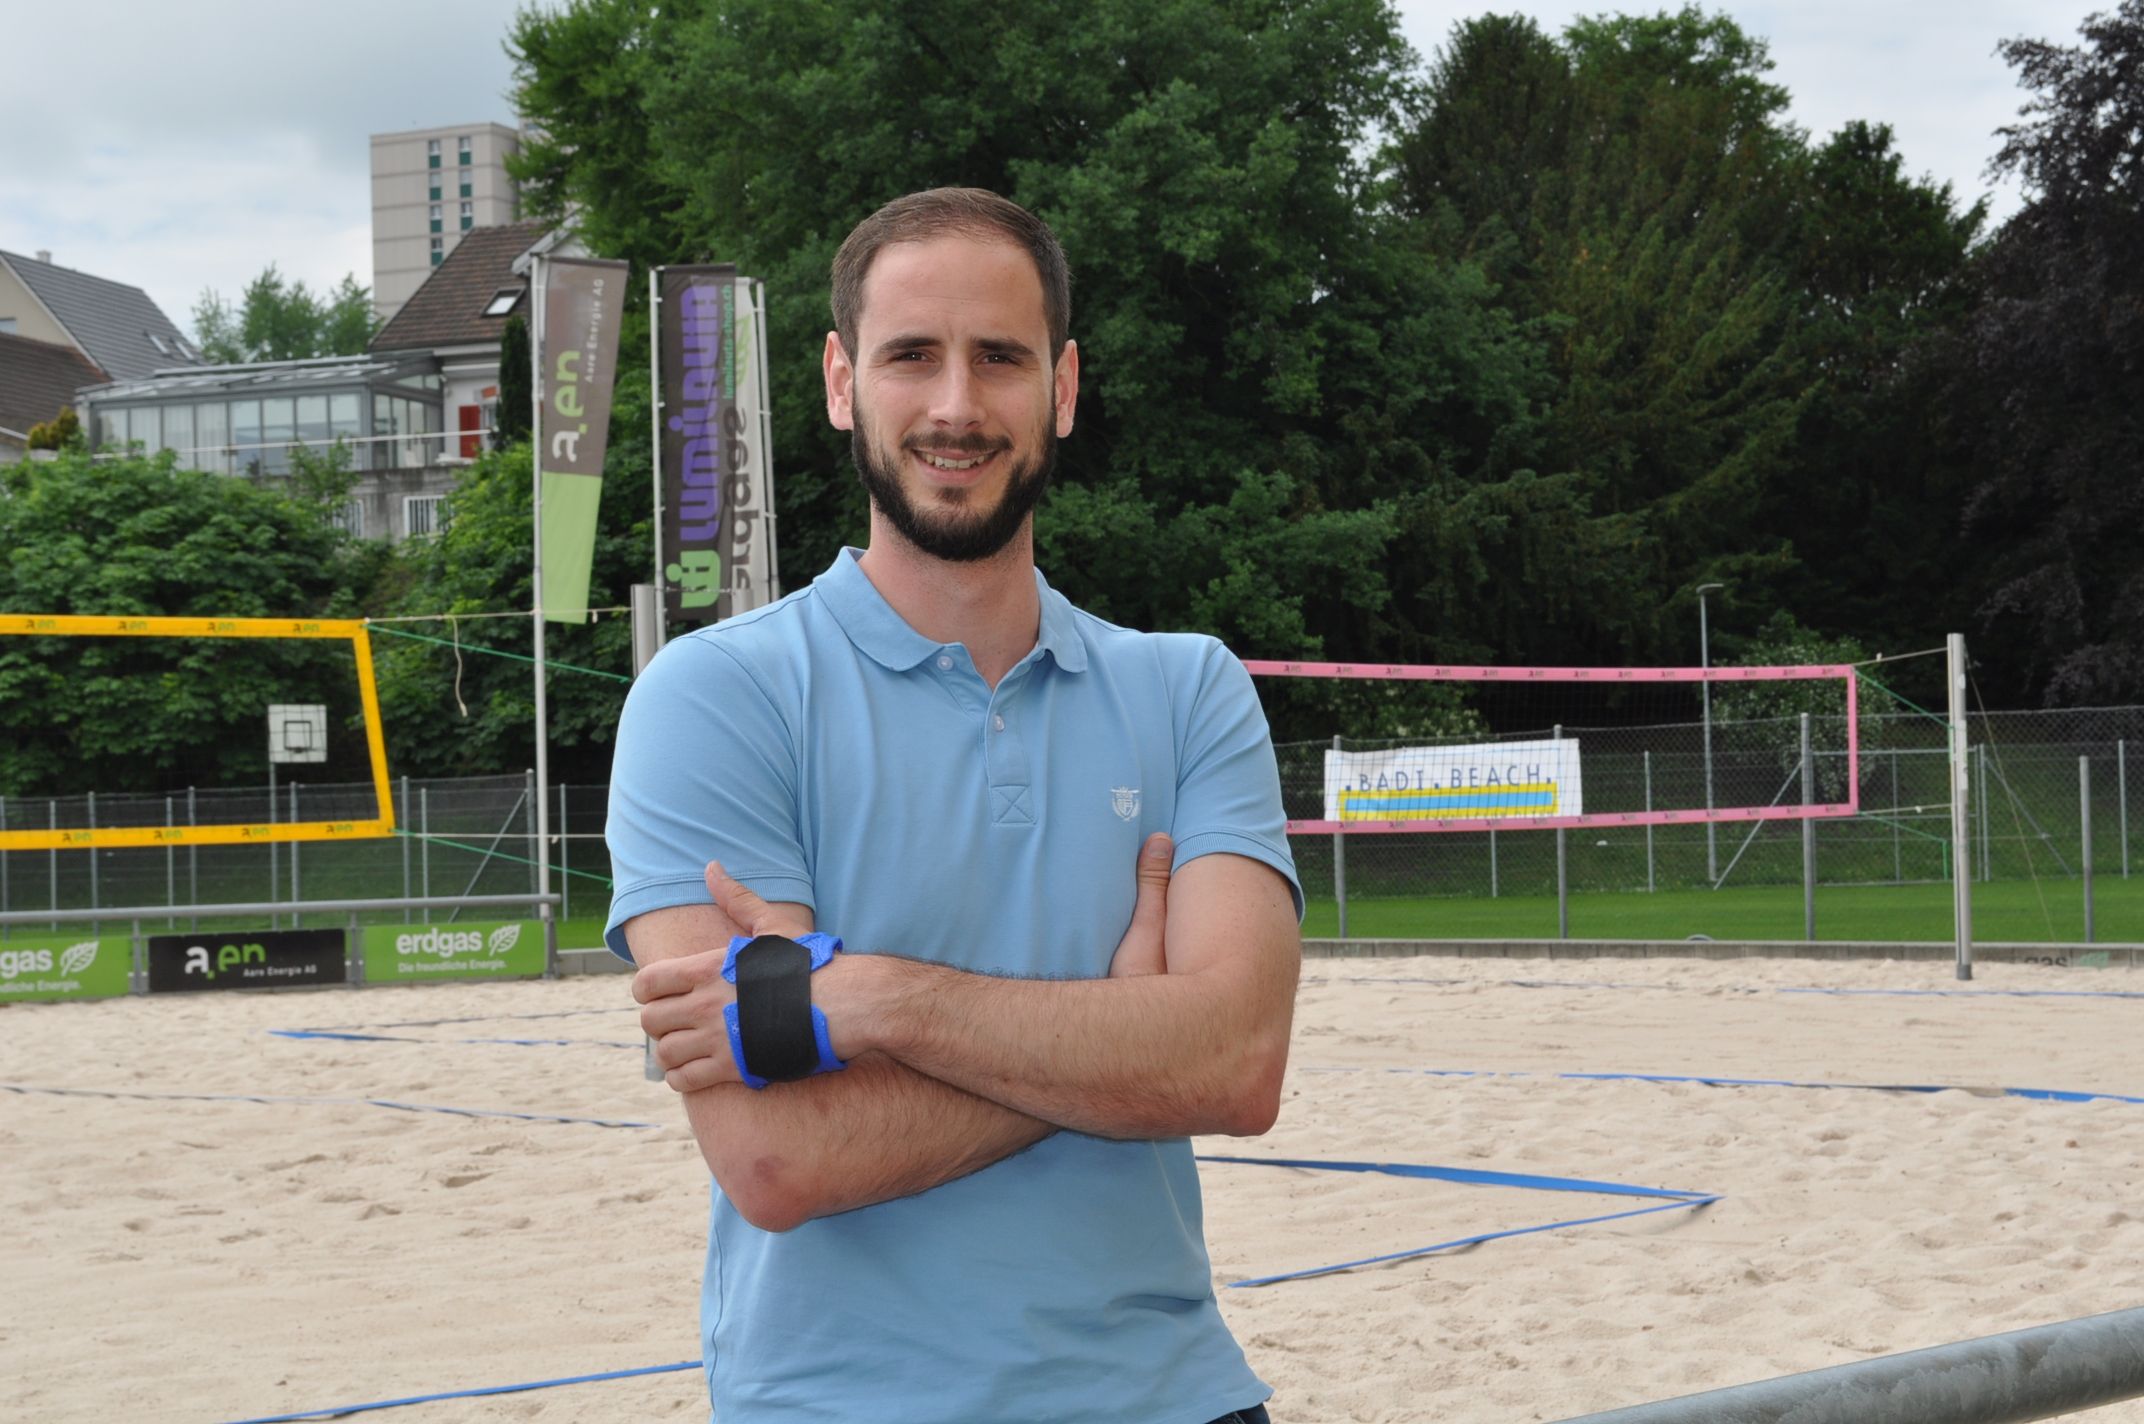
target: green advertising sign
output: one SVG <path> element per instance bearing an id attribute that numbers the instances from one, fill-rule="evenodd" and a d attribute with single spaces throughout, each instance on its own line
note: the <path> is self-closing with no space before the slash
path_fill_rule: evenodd
<path id="1" fill-rule="evenodd" d="M 40 1001 L 121 996 L 128 993 L 132 958 L 131 939 L 124 935 L 95 937 L 62 934 L 37 936 L 10 936 L 0 942 L 0 1002 Z"/>
<path id="2" fill-rule="evenodd" d="M 368 983 L 412 982 L 542 975 L 547 966 L 541 922 L 527 920 L 510 922 L 385 925 L 365 926 L 362 931 L 363 974 Z"/>

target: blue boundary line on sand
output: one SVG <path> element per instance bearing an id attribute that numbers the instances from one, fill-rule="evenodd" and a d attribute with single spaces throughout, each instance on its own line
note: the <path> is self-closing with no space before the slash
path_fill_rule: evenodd
<path id="1" fill-rule="evenodd" d="M 595 1046 L 641 1050 L 642 1042 L 559 1038 L 547 1039 L 495 1037 L 431 1038 L 415 1036 L 312 1029 L 268 1029 L 269 1035 L 296 1040 L 324 1040 L 358 1042 L 391 1042 L 425 1044 L 464 1044 L 530 1046 Z"/>
<path id="2" fill-rule="evenodd" d="M 1366 984 L 1407 984 L 1467 987 L 1515 987 L 1531 989 L 1591 989 L 1662 992 L 1855 996 L 2069 998 L 2144 999 L 2144 991 L 1858 988 L 1807 986 L 1750 987 L 1738 986 L 1703 987 L 1682 985 L 1536 979 L 1479 980 L 1456 977 L 1405 976 L 1328 976 L 1301 981 L 1308 986 L 1336 983 Z"/>
<path id="3" fill-rule="evenodd" d="M 2144 1105 L 2144 1096 L 2099 1092 L 2017 1087 L 1983 1087 L 1949 1084 L 1901 1084 L 1822 1082 L 1712 1075 L 1686 1075 L 1631 1072 L 1535 1072 L 1523 1070 L 1471 1070 L 1423 1068 L 1361 1068 L 1342 1066 L 1310 1066 L 1299 1070 L 1308 1073 L 1355 1073 L 1368 1072 L 1437 1077 L 1469 1077 L 1553 1078 L 1577 1081 L 1632 1081 L 1671 1084 L 1684 1083 L 1715 1087 L 1766 1087 L 1814 1090 L 1840 1090 L 1927 1094 L 1950 1092 L 2071 1103 L 2106 1101 Z"/>
<path id="4" fill-rule="evenodd" d="M 1221 1164 L 1266 1166 L 1308 1170 L 1369 1173 L 1479 1185 L 1668 1199 L 1661 1204 L 1601 1215 L 1483 1233 L 1355 1260 L 1229 1282 L 1230 1289 L 1251 1288 L 1338 1273 L 1369 1266 L 1393 1263 L 1506 1238 L 1608 1222 L 1675 1210 L 1701 1208 L 1723 1199 L 1723 1194 L 1649 1187 L 1587 1179 L 1501 1172 L 1417 1164 L 1356 1162 L 1215 1155 L 1199 1155 L 1197 1161 Z"/>
<path id="5" fill-rule="evenodd" d="M 700 1359 L 677 1363 L 604 1372 L 530 1382 L 463 1389 L 234 1420 L 228 1424 L 288 1424 L 293 1421 L 335 1418 L 358 1413 L 450 1399 L 480 1397 L 695 1369 L 702 1367 Z"/>
<path id="6" fill-rule="evenodd" d="M 110 1090 L 56 1087 L 14 1083 L 0 1083 L 0 1090 L 27 1095 L 32 1094 L 154 1101 L 248 1102 L 267 1105 L 340 1106 L 360 1105 L 411 1112 L 429 1112 L 476 1118 L 497 1118 L 614 1128 L 659 1129 L 663 1124 L 626 1120 L 415 1103 L 379 1098 L 298 1096 L 261 1094 L 154 1093 L 131 1090 Z"/>

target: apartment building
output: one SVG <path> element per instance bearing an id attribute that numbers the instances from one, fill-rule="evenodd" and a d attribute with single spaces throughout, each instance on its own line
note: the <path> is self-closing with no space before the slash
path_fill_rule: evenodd
<path id="1" fill-rule="evenodd" d="M 520 131 L 500 124 L 488 123 L 372 135 L 370 139 L 372 195 L 373 269 L 372 291 L 376 318 L 388 322 L 469 230 L 512 223 L 519 218 L 518 192 L 504 165 L 520 146 Z"/>

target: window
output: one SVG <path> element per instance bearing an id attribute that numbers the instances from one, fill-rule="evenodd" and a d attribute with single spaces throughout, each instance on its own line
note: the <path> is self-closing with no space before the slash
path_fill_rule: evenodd
<path id="1" fill-rule="evenodd" d="M 438 204 L 434 204 L 429 207 L 428 213 L 430 232 L 434 234 L 442 233 L 442 207 Z"/>
<path id="2" fill-rule="evenodd" d="M 228 407 L 221 401 L 198 404 L 194 409 L 195 438 L 198 450 L 194 468 L 225 474 L 233 473 L 233 461 L 228 447 L 229 439 Z"/>
<path id="3" fill-rule="evenodd" d="M 441 141 L 435 138 L 427 141 L 428 167 L 434 169 L 441 167 Z"/>
<path id="4" fill-rule="evenodd" d="M 166 447 L 178 452 L 180 467 L 188 469 L 203 468 L 196 453 L 193 422 L 194 408 L 188 404 L 165 407 L 163 413 L 163 441 Z"/>
<path id="5" fill-rule="evenodd" d="M 458 149 L 458 164 L 465 167 L 471 164 L 472 158 L 470 136 L 459 136 L 457 141 Z"/>
<path id="6" fill-rule="evenodd" d="M 6 317 L 0 317 L 0 334 L 16 334 L 18 318 L 11 316 Z"/>
<path id="7" fill-rule="evenodd" d="M 301 395 L 296 399 L 297 415 L 297 440 L 312 454 L 325 457 L 329 440 L 328 397 L 324 394 Z"/>
<path id="8" fill-rule="evenodd" d="M 428 190 L 428 200 L 432 203 L 438 203 L 442 196 L 442 188 L 436 179 L 430 183 Z"/>
<path id="9" fill-rule="evenodd" d="M 439 266 L 443 260 L 443 238 L 435 236 L 430 239 L 430 260 L 432 266 Z"/>
<path id="10" fill-rule="evenodd" d="M 465 179 L 460 183 L 459 192 L 459 196 L 465 199 L 473 197 L 473 184 Z"/>
<path id="11" fill-rule="evenodd" d="M 523 289 L 518 287 L 500 288 L 487 305 L 483 313 L 485 317 L 497 317 L 507 315 L 517 306 L 523 294 Z"/>
<path id="12" fill-rule="evenodd" d="M 262 400 L 261 443 L 268 447 L 260 452 L 262 471 L 273 474 L 286 474 L 290 467 L 289 446 L 296 437 L 295 400 L 290 397 L 269 397 Z"/>
<path id="13" fill-rule="evenodd" d="M 361 500 L 353 498 L 344 502 L 331 513 L 330 523 L 353 538 L 364 538 L 364 506 Z"/>
<path id="14" fill-rule="evenodd" d="M 152 332 L 147 334 L 150 340 L 158 352 L 167 356 L 173 353 L 161 335 Z"/>
<path id="15" fill-rule="evenodd" d="M 438 533 L 443 526 L 441 510 L 442 496 L 409 496 L 404 498 L 405 531 L 407 536 L 413 538 L 429 536 Z"/>

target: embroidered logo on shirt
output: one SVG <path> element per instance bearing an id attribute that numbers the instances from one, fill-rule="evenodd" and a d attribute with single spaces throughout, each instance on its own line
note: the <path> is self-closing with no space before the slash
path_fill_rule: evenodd
<path id="1" fill-rule="evenodd" d="M 1134 819 L 1138 813 L 1139 807 L 1140 789 L 1117 787 L 1111 789 L 1111 807 L 1120 819 L 1127 821 Z"/>

